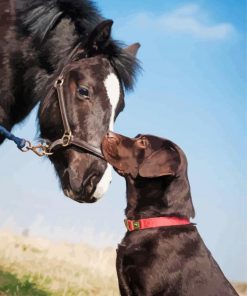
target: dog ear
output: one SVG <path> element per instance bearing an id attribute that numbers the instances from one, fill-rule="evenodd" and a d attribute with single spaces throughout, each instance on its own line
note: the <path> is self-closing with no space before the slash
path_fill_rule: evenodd
<path id="1" fill-rule="evenodd" d="M 194 218 L 195 214 L 195 213 L 192 201 L 190 187 L 187 172 L 184 172 L 176 178 L 172 180 L 166 192 L 165 196 L 168 207 L 172 212 L 173 213 L 179 214 L 182 216 L 190 218 L 190 217 Z"/>
<path id="2" fill-rule="evenodd" d="M 179 154 L 175 149 L 168 147 L 162 147 L 157 151 L 156 151 L 146 158 L 140 166 L 139 169 L 139 175 L 142 177 L 152 178 L 164 176 L 169 175 L 173 175 L 175 176 L 179 165 L 180 159 Z"/>
<path id="3" fill-rule="evenodd" d="M 95 28 L 90 34 L 88 38 L 87 45 L 88 50 L 94 51 L 98 51 L 99 49 L 103 49 L 108 44 L 111 34 L 111 30 L 113 23 L 113 21 L 111 20 L 107 20 L 103 21 L 95 27 Z"/>

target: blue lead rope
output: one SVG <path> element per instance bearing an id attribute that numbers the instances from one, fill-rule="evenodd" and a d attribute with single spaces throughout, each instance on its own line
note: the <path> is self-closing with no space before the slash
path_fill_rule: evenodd
<path id="1" fill-rule="evenodd" d="M 26 143 L 26 140 L 24 139 L 19 138 L 14 135 L 8 131 L 2 126 L 0 124 L 0 134 L 1 134 L 6 138 L 10 140 L 15 142 L 18 148 L 21 150 L 25 147 Z"/>

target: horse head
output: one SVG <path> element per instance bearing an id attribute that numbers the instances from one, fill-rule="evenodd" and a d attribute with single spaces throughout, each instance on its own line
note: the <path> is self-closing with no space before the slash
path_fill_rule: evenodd
<path id="1" fill-rule="evenodd" d="M 140 45 L 134 44 L 126 48 L 122 48 L 110 38 L 112 22 L 108 20 L 100 23 L 96 27 L 90 34 L 87 39 L 78 49 L 69 63 L 62 65 L 63 81 L 62 90 L 64 103 L 64 107 L 73 138 L 80 139 L 99 150 L 102 139 L 108 130 L 113 130 L 114 121 L 118 115 L 124 108 L 124 90 L 132 87 L 134 74 L 137 65 L 135 56 Z M 85 202 L 89 203 L 94 202 L 100 198 L 106 192 L 111 181 L 111 169 L 105 160 L 92 153 L 86 149 L 80 148 L 73 144 L 57 149 L 49 157 L 54 166 L 61 183 L 61 186 L 65 195 L 78 202 Z M 40 102 L 39 118 L 41 137 L 51 143 L 62 137 L 64 133 L 64 127 L 57 93 L 54 91 Z M 52 76 L 50 87 L 54 84 L 55 75 Z"/>

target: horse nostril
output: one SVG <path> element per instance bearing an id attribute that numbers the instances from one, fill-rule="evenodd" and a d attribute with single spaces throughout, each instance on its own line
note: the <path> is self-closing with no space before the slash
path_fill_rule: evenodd
<path id="1" fill-rule="evenodd" d="M 90 175 L 84 180 L 82 185 L 84 186 L 82 187 L 91 186 L 93 185 L 93 181 L 96 177 L 96 175 L 92 175 L 94 174 Z"/>
<path id="2" fill-rule="evenodd" d="M 84 180 L 82 185 L 84 193 L 89 196 L 89 194 L 90 196 L 95 188 L 95 182 L 97 178 L 97 175 L 96 174 L 92 174 L 90 175 Z"/>

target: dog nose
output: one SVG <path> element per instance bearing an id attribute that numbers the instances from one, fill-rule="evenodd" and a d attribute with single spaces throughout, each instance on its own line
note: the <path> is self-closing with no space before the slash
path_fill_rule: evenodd
<path id="1" fill-rule="evenodd" d="M 116 136 L 113 132 L 109 131 L 107 133 L 107 137 L 112 138 L 116 138 Z"/>

